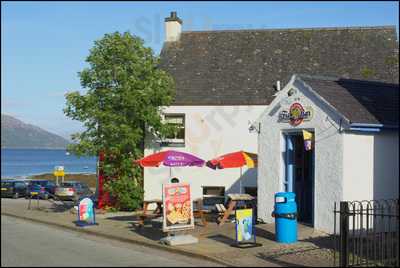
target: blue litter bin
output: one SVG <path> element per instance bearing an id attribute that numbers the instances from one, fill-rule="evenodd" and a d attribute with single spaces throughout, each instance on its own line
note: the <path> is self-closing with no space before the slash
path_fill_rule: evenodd
<path id="1" fill-rule="evenodd" d="M 276 241 L 282 243 L 292 243 L 297 242 L 297 206 L 295 200 L 295 193 L 291 192 L 280 192 L 275 194 L 274 205 L 274 211 L 272 215 L 275 219 L 275 229 Z"/>

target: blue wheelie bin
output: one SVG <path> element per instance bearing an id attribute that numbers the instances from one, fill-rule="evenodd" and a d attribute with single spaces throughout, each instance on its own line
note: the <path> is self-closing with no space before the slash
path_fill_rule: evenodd
<path id="1" fill-rule="evenodd" d="M 275 227 L 276 241 L 282 243 L 292 243 L 297 242 L 297 206 L 295 200 L 295 193 L 291 192 L 279 192 L 275 194 L 274 205 L 274 210 L 271 216 L 275 217 Z M 282 201 L 277 201 L 278 198 Z"/>

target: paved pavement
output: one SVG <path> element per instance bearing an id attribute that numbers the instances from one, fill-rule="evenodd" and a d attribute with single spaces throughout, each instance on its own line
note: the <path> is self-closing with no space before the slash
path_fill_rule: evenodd
<path id="1" fill-rule="evenodd" d="M 167 252 L 143 247 L 142 246 L 108 240 L 71 231 L 68 231 L 7 216 L 1 216 L 1 267 L 8 266 L 108 266 L 161 266 L 165 267 L 176 266 L 218 266 L 217 264 Z"/>
<path id="2" fill-rule="evenodd" d="M 275 242 L 274 224 L 256 224 L 257 240 L 263 246 L 249 249 L 239 249 L 231 246 L 235 241 L 235 228 L 233 223 L 227 223 L 221 227 L 212 222 L 206 227 L 196 224 L 194 230 L 189 232 L 200 240 L 198 244 L 171 247 L 159 244 L 159 239 L 165 236 L 161 229 L 161 222 L 147 222 L 143 228 L 137 228 L 138 216 L 134 213 L 109 213 L 96 215 L 97 226 L 93 226 L 82 228 L 75 226 L 76 215 L 71 213 L 70 209 L 41 200 L 38 209 L 27 210 L 27 200 L 23 199 L 16 200 L 3 198 L 1 204 L 1 214 L 7 214 L 59 226 L 64 228 L 86 232 L 96 235 L 142 245 L 157 249 L 162 249 L 210 261 L 216 261 L 227 266 L 327 266 L 332 266 L 332 255 L 331 250 L 332 240 L 324 234 L 304 225 L 298 225 L 298 242 L 293 244 L 282 244 Z M 32 208 L 36 208 L 36 203 L 32 203 Z"/>

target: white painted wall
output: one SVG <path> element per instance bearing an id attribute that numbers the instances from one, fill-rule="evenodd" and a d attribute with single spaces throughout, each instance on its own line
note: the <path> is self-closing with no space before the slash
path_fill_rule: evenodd
<path id="1" fill-rule="evenodd" d="M 343 134 L 344 151 L 343 158 L 343 200 L 349 201 L 358 200 L 374 200 L 399 198 L 399 170 L 398 131 L 387 131 L 385 130 L 377 133 L 347 133 Z M 388 227 L 388 222 L 378 220 L 375 228 L 382 230 Z M 375 223 L 370 218 L 370 228 Z M 350 228 L 352 228 L 352 222 L 350 222 Z M 366 206 L 365 201 L 362 205 Z M 365 222 L 366 217 L 362 218 Z"/>
<path id="2" fill-rule="evenodd" d="M 343 135 L 344 139 L 344 152 L 343 165 L 344 191 L 343 200 L 371 200 L 399 198 L 399 162 L 398 131 L 388 131 L 390 130 L 376 133 L 347 133 Z"/>
<path id="3" fill-rule="evenodd" d="M 283 132 L 305 129 L 314 131 L 315 135 L 315 160 L 314 203 L 314 227 L 322 231 L 331 232 L 333 228 L 333 207 L 335 201 L 340 201 L 343 195 L 342 190 L 343 143 L 341 134 L 338 132 L 339 124 L 339 117 L 332 111 L 314 95 L 304 89 L 304 83 L 296 81 L 294 84 L 288 84 L 266 110 L 260 118 L 261 126 L 261 132 L 259 136 L 258 197 L 258 215 L 267 222 L 273 222 L 272 214 L 274 203 L 274 195 L 276 192 L 283 191 L 284 171 L 285 164 L 283 152 Z M 278 114 L 284 108 L 288 109 L 291 104 L 296 101 L 299 102 L 304 106 L 312 106 L 314 113 L 313 119 L 294 127 L 287 123 L 282 123 L 278 122 Z M 287 92 L 292 87 L 296 89 L 297 93 L 288 98 Z"/>
<path id="4" fill-rule="evenodd" d="M 343 200 L 349 201 L 358 200 L 372 200 L 373 198 L 374 163 L 374 136 L 377 134 L 369 133 L 356 132 L 354 133 L 343 133 L 343 145 L 344 149 L 343 154 Z"/>
<path id="5" fill-rule="evenodd" d="M 398 130 L 394 131 L 387 130 L 380 133 L 374 137 L 374 176 L 373 187 L 374 185 L 373 199 L 380 199 L 399 198 L 399 134 Z"/>
<path id="6" fill-rule="evenodd" d="M 248 121 L 255 121 L 261 113 L 268 106 L 172 106 L 164 109 L 164 113 L 185 113 L 185 147 L 160 147 L 149 135 L 146 139 L 146 143 L 145 156 L 163 150 L 171 149 L 191 153 L 207 161 L 220 155 L 241 150 L 257 153 L 257 133 L 249 133 L 248 126 Z M 181 182 L 190 182 L 192 186 L 193 199 L 202 197 L 202 190 L 201 186 L 225 186 L 226 193 L 235 192 L 239 192 L 239 185 L 240 169 L 236 168 L 219 170 L 214 170 L 205 166 L 201 168 L 197 167 L 180 167 L 172 168 L 172 176 L 178 177 Z M 162 166 L 158 168 L 144 168 L 144 198 L 148 199 L 161 198 L 162 183 L 169 182 L 169 168 Z M 247 186 L 257 187 L 257 169 L 249 169 L 243 168 L 242 187 Z"/>

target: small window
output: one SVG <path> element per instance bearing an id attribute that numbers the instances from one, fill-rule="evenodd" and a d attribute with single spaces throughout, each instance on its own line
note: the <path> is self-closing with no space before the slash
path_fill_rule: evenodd
<path id="1" fill-rule="evenodd" d="M 162 145 L 166 146 L 183 145 L 185 144 L 185 115 L 183 114 L 165 114 L 165 122 L 169 125 L 175 126 L 176 130 L 169 136 L 168 136 L 163 140 Z"/>
<path id="2" fill-rule="evenodd" d="M 203 186 L 203 206 L 206 207 L 213 207 L 217 204 L 224 204 L 225 202 L 225 187 L 207 186 Z"/>

